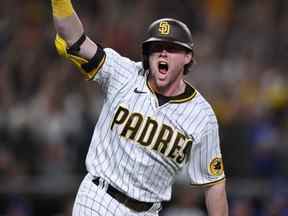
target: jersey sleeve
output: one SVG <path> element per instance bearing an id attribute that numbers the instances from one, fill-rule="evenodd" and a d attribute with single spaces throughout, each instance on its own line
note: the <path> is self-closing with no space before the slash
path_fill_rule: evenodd
<path id="1" fill-rule="evenodd" d="M 138 64 L 128 58 L 122 56 L 114 50 L 110 48 L 106 48 L 104 49 L 106 56 L 106 58 L 104 63 L 100 70 L 97 73 L 93 80 L 99 82 L 104 89 L 118 89 L 122 86 L 136 78 L 137 74 L 140 69 Z"/>
<path id="2" fill-rule="evenodd" d="M 197 186 L 213 184 L 219 182 L 225 178 L 224 169 L 221 152 L 219 138 L 218 126 L 217 122 L 213 121 L 206 124 L 205 130 L 204 131 L 191 147 L 190 159 L 188 163 L 188 174 L 191 184 Z"/>

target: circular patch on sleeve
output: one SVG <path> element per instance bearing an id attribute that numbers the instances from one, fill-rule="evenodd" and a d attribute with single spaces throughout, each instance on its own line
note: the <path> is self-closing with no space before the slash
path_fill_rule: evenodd
<path id="1" fill-rule="evenodd" d="M 209 171 L 212 176 L 221 176 L 223 173 L 224 172 L 224 168 L 222 158 L 217 157 L 215 158 L 210 162 L 209 167 Z"/>

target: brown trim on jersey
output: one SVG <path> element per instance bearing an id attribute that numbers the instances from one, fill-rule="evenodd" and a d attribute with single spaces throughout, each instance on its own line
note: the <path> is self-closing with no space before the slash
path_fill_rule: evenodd
<path id="1" fill-rule="evenodd" d="M 183 103 L 191 100 L 196 96 L 197 92 L 188 82 L 184 81 L 186 84 L 185 90 L 184 93 L 177 96 L 175 96 L 171 97 L 170 101 L 168 102 L 173 103 Z"/>
<path id="2" fill-rule="evenodd" d="M 201 184 L 190 184 L 191 186 L 196 187 L 205 187 L 214 185 L 220 183 L 225 180 L 226 180 L 226 177 L 224 177 L 220 179 L 212 182 Z"/>
<path id="3" fill-rule="evenodd" d="M 185 84 L 186 84 L 184 93 L 180 94 L 181 95 L 171 96 L 169 97 L 161 95 L 161 97 L 166 98 L 167 102 L 172 103 L 184 103 L 191 100 L 196 96 L 197 92 L 188 82 L 184 80 Z M 148 87 L 153 94 L 158 98 L 158 95 L 160 95 L 153 90 L 148 81 L 148 78 L 146 81 Z"/>

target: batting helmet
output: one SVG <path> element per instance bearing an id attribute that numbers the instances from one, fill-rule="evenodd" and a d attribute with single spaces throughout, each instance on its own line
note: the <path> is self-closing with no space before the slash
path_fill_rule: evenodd
<path id="1" fill-rule="evenodd" d="M 155 21 L 150 25 L 147 32 L 146 37 L 142 44 L 143 64 L 144 70 L 148 69 L 149 65 L 148 61 L 149 49 L 149 44 L 155 42 L 166 42 L 178 45 L 185 48 L 193 54 L 193 44 L 192 35 L 188 27 L 182 22 L 178 20 L 171 18 L 164 18 Z M 192 63 L 192 62 L 186 67 L 187 69 Z"/>
<path id="2" fill-rule="evenodd" d="M 176 44 L 181 46 L 191 51 L 192 51 L 193 46 L 192 35 L 188 27 L 182 22 L 178 20 L 170 18 L 165 18 L 154 21 L 151 25 L 150 25 L 148 29 L 146 38 L 142 44 L 143 53 L 147 54 L 146 53 L 148 48 L 149 43 L 154 42 L 167 42 Z"/>

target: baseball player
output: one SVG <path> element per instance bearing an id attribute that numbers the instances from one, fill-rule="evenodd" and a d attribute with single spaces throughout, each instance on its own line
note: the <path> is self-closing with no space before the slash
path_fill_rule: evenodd
<path id="1" fill-rule="evenodd" d="M 73 206 L 73 216 L 123 216 L 158 215 L 161 208 L 161 202 L 171 200 L 171 187 L 178 173 L 186 164 L 191 184 L 205 186 L 205 199 L 208 213 L 212 216 L 228 216 L 228 208 L 225 187 L 225 178 L 219 143 L 218 126 L 215 115 L 210 105 L 197 90 L 184 79 L 184 75 L 188 72 L 193 60 L 193 45 L 191 33 L 187 26 L 178 20 L 167 18 L 158 20 L 152 23 L 147 32 L 147 37 L 142 44 L 143 62 L 135 62 L 121 55 L 111 48 L 103 48 L 86 36 L 81 22 L 74 10 L 70 0 L 51 0 L 54 22 L 57 33 L 55 44 L 59 54 L 75 64 L 86 79 L 96 81 L 104 88 L 104 104 L 92 138 L 86 160 L 87 173 L 80 186 Z"/>

